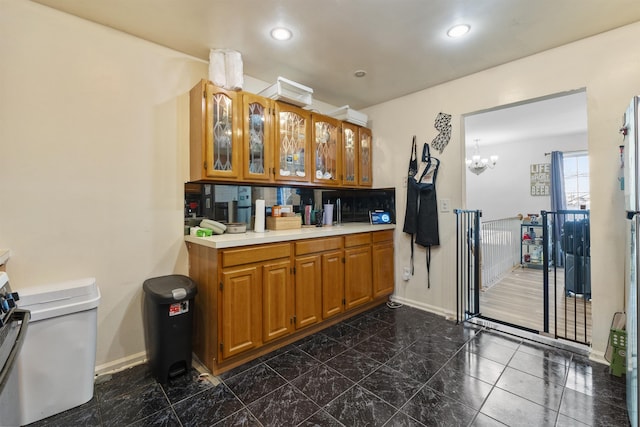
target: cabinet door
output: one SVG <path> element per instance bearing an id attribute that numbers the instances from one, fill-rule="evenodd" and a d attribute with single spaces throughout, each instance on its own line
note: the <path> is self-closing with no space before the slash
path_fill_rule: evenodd
<path id="1" fill-rule="evenodd" d="M 224 90 L 208 83 L 205 90 L 206 106 L 206 120 L 204 140 L 205 152 L 205 160 L 204 167 L 206 177 L 215 178 L 238 178 L 240 174 L 240 151 L 241 141 L 239 96 L 237 92 Z"/>
<path id="2" fill-rule="evenodd" d="M 295 265 L 295 325 L 296 329 L 302 328 L 322 321 L 322 279 L 321 258 L 318 254 L 296 258 Z"/>
<path id="3" fill-rule="evenodd" d="M 373 284 L 373 297 L 375 298 L 393 293 L 394 287 L 394 245 L 392 241 L 373 244 L 372 250 Z"/>
<path id="4" fill-rule="evenodd" d="M 359 175 L 358 182 L 359 186 L 372 187 L 372 135 L 370 129 L 361 127 L 358 132 L 359 138 L 359 160 L 358 173 Z"/>
<path id="5" fill-rule="evenodd" d="M 261 298 L 261 281 L 257 267 L 244 267 L 246 268 L 227 269 L 222 271 L 222 281 L 219 292 L 220 328 L 221 332 L 220 349 L 221 358 L 225 359 L 261 345 L 261 319 L 262 315 Z"/>
<path id="6" fill-rule="evenodd" d="M 310 140 L 311 134 L 310 129 L 311 117 L 308 111 L 280 102 L 276 102 L 276 132 L 275 177 L 277 181 L 310 181 L 309 162 Z"/>
<path id="7" fill-rule="evenodd" d="M 345 309 L 347 310 L 372 300 L 372 266 L 371 245 L 361 246 L 345 249 L 345 274 L 344 278 L 345 298 Z"/>
<path id="8" fill-rule="evenodd" d="M 339 176 L 341 173 L 341 142 L 340 121 L 336 119 L 316 114 L 312 114 L 312 133 L 313 165 L 312 178 L 313 182 L 320 183 L 324 185 L 339 185 L 341 181 Z"/>
<path id="9" fill-rule="evenodd" d="M 273 101 L 253 94 L 243 93 L 242 98 L 243 132 L 243 175 L 245 180 L 260 181 L 271 181 L 273 177 L 273 157 L 272 153 L 273 135 L 272 119 L 273 115 Z"/>
<path id="10" fill-rule="evenodd" d="M 342 185 L 355 186 L 358 184 L 358 152 L 358 126 L 346 122 L 342 122 Z"/>
<path id="11" fill-rule="evenodd" d="M 344 266 L 343 262 L 344 252 L 340 250 L 322 254 L 322 314 L 325 319 L 340 313 L 344 311 Z"/>
<path id="12" fill-rule="evenodd" d="M 291 285 L 290 261 L 287 260 L 264 264 L 262 268 L 263 272 L 263 308 L 263 318 L 262 322 L 263 326 L 263 338 L 264 342 L 270 341 L 290 333 L 293 329 L 293 291 Z"/>

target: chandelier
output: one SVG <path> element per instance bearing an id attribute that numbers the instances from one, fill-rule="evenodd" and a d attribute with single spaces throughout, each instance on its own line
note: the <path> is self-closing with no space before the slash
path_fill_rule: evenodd
<path id="1" fill-rule="evenodd" d="M 469 170 L 474 174 L 479 175 L 483 172 L 488 168 L 494 168 L 498 160 L 498 155 L 491 155 L 489 159 L 480 157 L 479 153 L 478 138 L 475 141 L 475 147 L 474 154 L 470 159 L 466 159 L 465 162 Z"/>

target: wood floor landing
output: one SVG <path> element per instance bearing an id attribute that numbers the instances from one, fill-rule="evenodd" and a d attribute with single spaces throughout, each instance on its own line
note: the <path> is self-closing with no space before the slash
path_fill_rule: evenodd
<path id="1" fill-rule="evenodd" d="M 480 309 L 482 316 L 539 331 L 543 331 L 543 270 L 518 267 L 499 282 L 480 293 Z M 586 301 L 580 296 L 565 296 L 564 287 L 564 270 L 558 267 L 555 283 L 552 270 L 550 270 L 549 332 L 558 337 L 585 343 L 591 343 L 591 301 Z M 558 284 L 554 293 L 554 283 Z M 554 294 L 556 304 L 554 308 Z M 555 321 L 557 311 L 557 324 Z"/>

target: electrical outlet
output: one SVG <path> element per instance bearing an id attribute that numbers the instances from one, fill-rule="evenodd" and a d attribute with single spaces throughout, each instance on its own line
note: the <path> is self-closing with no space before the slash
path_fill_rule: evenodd
<path id="1" fill-rule="evenodd" d="M 409 176 L 405 175 L 403 177 L 403 188 L 407 188 L 408 177 Z"/>
<path id="2" fill-rule="evenodd" d="M 410 279 L 411 273 L 411 268 L 409 267 L 404 267 L 403 272 L 403 273 L 402 277 L 404 281 L 408 281 Z"/>
<path id="3" fill-rule="evenodd" d="M 450 212 L 450 199 L 440 199 L 440 211 L 443 212 Z"/>

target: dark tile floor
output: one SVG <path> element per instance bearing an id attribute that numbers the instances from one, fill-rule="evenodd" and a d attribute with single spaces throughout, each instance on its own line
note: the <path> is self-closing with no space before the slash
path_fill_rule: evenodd
<path id="1" fill-rule="evenodd" d="M 145 364 L 113 375 L 112 379 L 96 385 L 95 397 L 86 404 L 33 425 L 127 426 L 503 426 L 539 426 L 628 425 L 624 378 L 611 377 L 606 366 L 591 362 L 585 357 L 471 325 L 463 326 L 409 307 L 391 309 L 383 305 L 222 375 L 218 385 L 199 380 L 197 371 L 175 379 L 163 387 L 152 378 Z"/>

